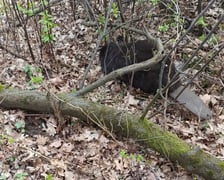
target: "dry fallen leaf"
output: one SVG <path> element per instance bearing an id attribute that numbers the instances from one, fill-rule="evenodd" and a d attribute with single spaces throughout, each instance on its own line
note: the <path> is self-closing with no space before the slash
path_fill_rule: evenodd
<path id="1" fill-rule="evenodd" d="M 61 150 L 63 150 L 63 151 L 68 153 L 72 151 L 74 148 L 75 147 L 74 144 L 70 143 L 63 143 L 62 148 L 61 146 Z"/>
<path id="2" fill-rule="evenodd" d="M 56 78 L 52 78 L 48 80 L 50 82 L 55 85 L 58 85 L 63 83 L 63 79 L 62 79 L 59 77 L 54 77 Z"/>
<path id="3" fill-rule="evenodd" d="M 137 106 L 139 102 L 139 100 L 136 100 L 134 96 L 130 94 L 129 93 L 128 104 L 131 105 Z"/>
<path id="4" fill-rule="evenodd" d="M 73 180 L 78 179 L 78 175 L 73 173 L 72 171 L 65 171 L 64 176 L 65 174 L 65 179 L 68 180 Z"/>
<path id="5" fill-rule="evenodd" d="M 200 95 L 201 100 L 206 104 L 210 104 L 209 103 L 211 100 L 211 95 L 207 94 L 203 94 L 205 95 Z"/>
<path id="6" fill-rule="evenodd" d="M 62 143 L 62 141 L 58 139 L 56 140 L 52 143 L 51 142 L 50 147 L 58 148 L 61 147 Z"/>
<path id="7" fill-rule="evenodd" d="M 76 141 L 89 141 L 87 142 L 94 140 L 94 139 L 98 139 L 99 137 L 99 132 L 95 130 L 90 130 L 86 129 L 83 133 L 76 137 L 75 138 Z"/>
<path id="8" fill-rule="evenodd" d="M 36 141 L 39 145 L 44 145 L 48 142 L 49 138 L 44 136 L 38 135 Z"/>

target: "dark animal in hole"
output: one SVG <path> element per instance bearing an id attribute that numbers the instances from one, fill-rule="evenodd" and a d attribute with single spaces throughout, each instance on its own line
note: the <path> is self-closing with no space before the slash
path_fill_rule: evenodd
<path id="1" fill-rule="evenodd" d="M 114 43 L 115 42 L 108 43 L 101 48 L 100 53 L 100 61 L 103 72 L 107 74 L 113 71 L 135 63 L 143 62 L 153 57 L 153 48 L 152 43 L 146 40 L 140 40 L 133 43 L 122 43 L 124 42 Z M 141 70 L 133 73 L 129 73 L 121 76 L 119 79 L 127 84 L 132 86 L 138 88 L 147 93 L 155 93 L 159 87 L 159 77 L 161 69 L 162 61 L 147 69 Z M 178 96 L 184 87 L 181 84 L 176 78 L 176 82 L 169 88 L 169 94 L 172 98 L 176 98 L 177 101 L 182 104 L 188 109 L 200 118 L 207 119 L 211 118 L 211 112 L 208 107 L 204 104 L 200 98 L 188 88 L 185 89 L 180 96 Z M 176 70 L 174 65 L 169 59 L 165 65 L 161 83 L 164 88 L 171 78 L 172 79 L 174 75 Z"/>
<path id="2" fill-rule="evenodd" d="M 117 69 L 136 63 L 142 62 L 147 60 L 153 57 L 153 48 L 151 43 L 146 40 L 139 40 L 138 42 L 126 44 L 122 43 L 117 44 L 113 42 L 107 44 L 101 48 L 100 55 L 100 60 L 102 69 L 105 74 L 107 74 Z M 159 86 L 159 76 L 161 68 L 162 61 L 150 68 L 132 73 L 126 74 L 118 78 L 127 84 L 127 85 L 131 85 L 136 88 L 140 88 L 143 91 L 147 93 L 156 93 Z M 168 61 L 165 66 L 163 74 L 162 82 L 162 86 L 166 85 L 169 79 L 172 79 L 175 73 L 175 68 L 174 64 Z M 179 85 L 179 81 L 175 85 L 170 88 L 171 91 L 177 86 Z"/>

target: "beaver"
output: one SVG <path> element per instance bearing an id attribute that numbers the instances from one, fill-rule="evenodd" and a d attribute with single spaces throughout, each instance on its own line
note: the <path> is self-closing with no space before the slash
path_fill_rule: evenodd
<path id="1" fill-rule="evenodd" d="M 154 49 L 152 42 L 145 40 L 140 40 L 130 43 L 118 42 L 114 42 L 106 43 L 100 50 L 99 58 L 101 65 L 102 70 L 104 74 L 108 74 L 113 71 L 133 64 L 142 62 L 147 60 L 153 57 L 153 53 Z M 178 76 L 173 81 L 172 79 L 176 73 L 176 69 L 174 63 L 168 58 L 164 67 L 162 77 L 161 86 L 164 87 L 172 80 L 172 85 L 168 88 L 169 96 L 175 99 L 182 104 L 193 113 L 199 117 L 203 119 L 210 119 L 212 114 L 210 110 L 197 95 L 188 88 L 184 88 L 179 80 Z M 160 76 L 161 68 L 163 60 L 149 68 L 134 72 L 128 73 L 117 78 L 123 82 L 136 88 L 141 89 L 144 93 L 155 94 L 160 86 Z"/>

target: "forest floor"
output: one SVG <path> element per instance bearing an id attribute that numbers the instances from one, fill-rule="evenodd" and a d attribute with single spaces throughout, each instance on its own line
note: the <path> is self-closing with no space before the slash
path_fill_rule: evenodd
<path id="1" fill-rule="evenodd" d="M 167 180 L 172 179 L 180 180 L 203 179 L 196 175 L 188 173 L 177 164 L 173 164 L 167 159 L 163 158 L 157 153 L 149 149 L 144 149 L 133 140 L 127 139 L 118 140 L 116 136 L 109 134 L 99 127 L 90 124 L 86 124 L 75 118 L 69 117 L 64 117 L 67 123 L 61 132 L 57 133 L 57 122 L 54 115 L 16 110 L 10 110 L 0 109 L 0 179 L 55 179 L 64 179 L 68 180 L 81 179 L 108 179 L 112 180 L 123 179 Z M 36 60 L 32 60 L 24 35 L 22 27 L 17 27 L 12 31 L 7 31 L 9 24 L 5 16 L 0 14 L 1 18 L 0 41 L 0 83 L 22 89 L 32 89 L 46 91 L 53 93 L 74 91 L 79 89 L 79 85 L 83 78 L 84 73 L 88 65 L 92 61 L 91 69 L 85 79 L 85 86 L 103 77 L 99 62 L 98 54 L 93 57 L 99 35 L 96 26 L 87 26 L 83 24 L 87 19 L 87 14 L 84 7 L 81 3 L 77 5 L 74 18 L 69 2 L 65 2 L 52 7 L 53 20 L 56 24 L 52 31 L 55 36 L 53 47 L 54 57 L 51 52 L 51 46 L 43 45 L 40 53 L 40 44 L 37 35 L 37 22 L 35 18 L 30 18 L 27 25 L 31 46 Z M 177 135 L 188 143 L 196 145 L 220 159 L 224 160 L 224 72 L 224 52 L 221 52 L 193 82 L 190 89 L 200 95 L 201 99 L 209 106 L 213 113 L 213 117 L 208 121 L 201 120 L 179 105 L 173 104 L 167 107 L 163 99 L 158 100 L 148 114 L 147 117 L 155 123 Z M 153 97 L 138 90 L 126 86 L 115 80 L 107 83 L 84 96 L 86 99 L 127 111 L 127 112 L 140 115 L 144 109 Z M 148 2 L 143 2 L 136 5 L 135 17 L 142 17 L 133 26 L 140 29 L 144 26 L 156 37 L 160 37 L 163 42 L 166 52 L 181 35 L 171 24 L 166 17 L 171 13 Z M 172 57 L 179 64 L 183 63 L 191 55 L 201 42 L 200 38 L 196 35 L 197 30 L 189 33 L 185 39 L 178 46 Z M 205 44 L 198 54 L 196 58 L 208 57 L 208 52 L 216 48 L 218 42 L 224 42 L 224 24 L 215 31 L 214 38 L 219 40 Z M 188 19 L 190 23 L 196 15 L 196 4 L 181 0 L 179 3 L 180 17 Z M 217 2 L 205 15 L 206 28 L 211 29 L 223 11 Z M 185 71 L 190 79 L 197 71 L 197 67 L 192 65 Z M 32 81 L 31 77 L 43 77 L 39 83 Z M 126 9 L 125 16 L 131 15 L 131 4 Z M 167 108 L 156 115 L 150 116 L 161 107 Z M 117 31 L 110 35 L 114 38 L 121 32 Z"/>

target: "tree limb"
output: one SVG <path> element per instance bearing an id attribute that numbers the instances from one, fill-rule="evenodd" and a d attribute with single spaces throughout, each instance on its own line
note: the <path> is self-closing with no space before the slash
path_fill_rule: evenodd
<path id="1" fill-rule="evenodd" d="M 72 96 L 69 94 L 59 94 L 56 99 L 60 105 L 60 110 L 63 115 L 68 115 L 76 117 L 83 121 L 89 120 L 99 125 L 107 128 L 111 133 L 115 133 L 119 137 L 125 137 L 134 139 L 146 148 L 152 148 L 174 163 L 178 163 L 188 171 L 192 173 L 197 174 L 209 180 L 224 180 L 224 162 L 205 152 L 196 147 L 192 147 L 171 133 L 162 129 L 147 119 L 140 121 L 138 116 L 134 115 L 105 106 Z M 50 98 L 48 98 L 46 93 L 32 91 L 11 89 L 0 90 L 0 107 L 5 108 L 17 108 L 32 111 L 30 110 L 44 113 L 54 113 L 53 108 L 51 108 Z"/>

